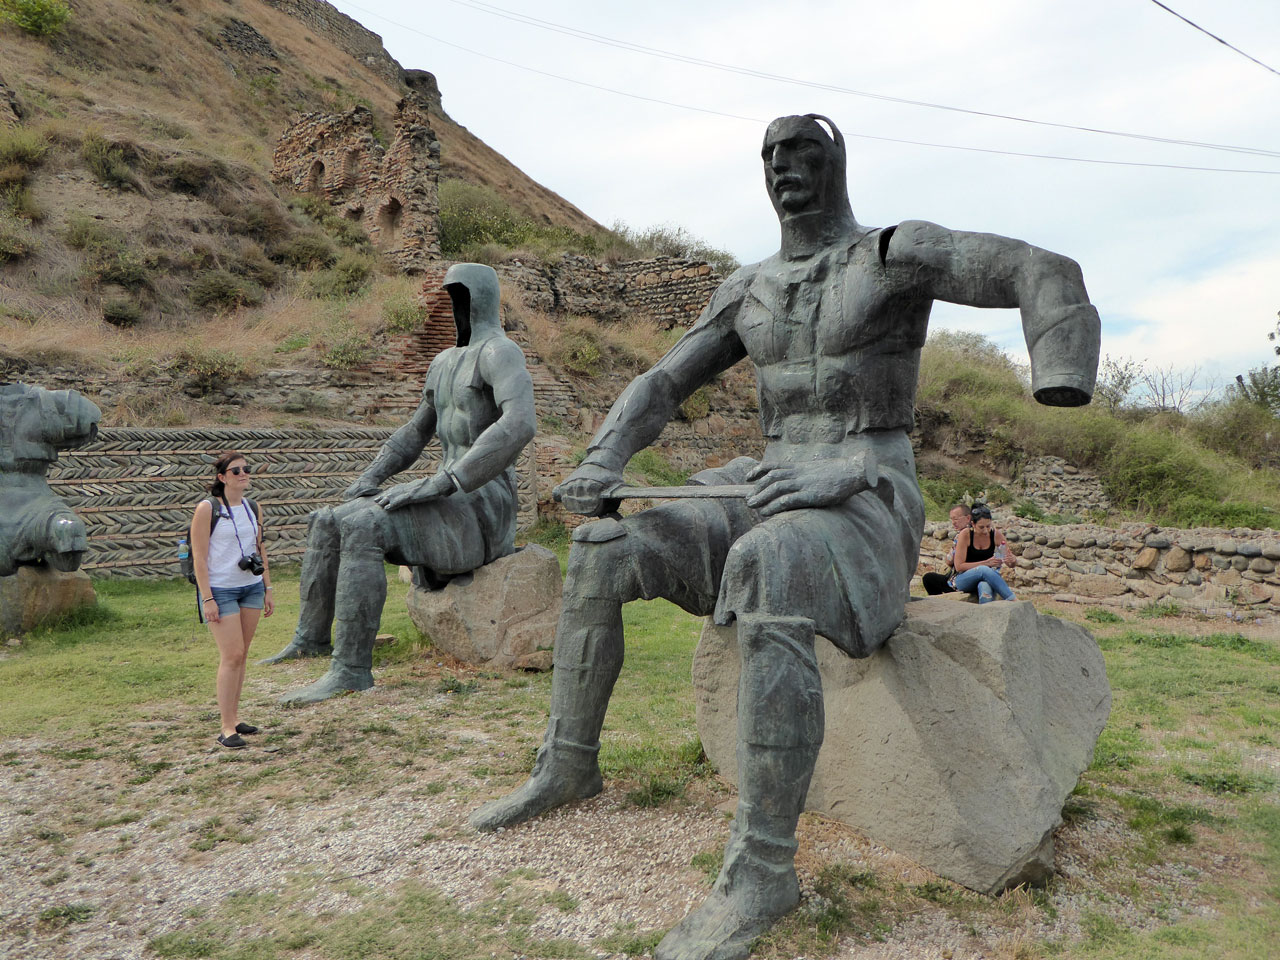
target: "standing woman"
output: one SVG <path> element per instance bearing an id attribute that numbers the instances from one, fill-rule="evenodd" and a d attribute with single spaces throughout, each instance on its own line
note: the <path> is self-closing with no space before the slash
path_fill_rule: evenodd
<path id="1" fill-rule="evenodd" d="M 260 509 L 253 509 L 244 497 L 250 483 L 250 468 L 242 454 L 228 450 L 214 464 L 216 476 L 208 491 L 214 499 L 204 499 L 196 509 L 191 528 L 192 556 L 203 617 L 212 632 L 220 654 L 216 689 L 221 721 L 219 743 L 228 748 L 241 748 L 247 745 L 241 735 L 258 733 L 258 727 L 239 721 L 238 708 L 245 674 L 248 651 L 261 615 L 271 616 L 274 607 L 263 541 Z M 211 534 L 214 507 L 220 512 Z"/>
<path id="2" fill-rule="evenodd" d="M 952 582 L 957 591 L 977 594 L 979 604 L 992 601 L 997 596 L 1005 600 L 1015 600 L 1015 596 L 998 571 L 1002 565 L 1013 565 L 1014 559 L 1008 554 L 1005 536 L 994 528 L 990 509 L 983 504 L 975 504 L 970 513 L 971 525 L 969 529 L 962 531 L 956 541 L 954 566 L 957 572 Z"/>

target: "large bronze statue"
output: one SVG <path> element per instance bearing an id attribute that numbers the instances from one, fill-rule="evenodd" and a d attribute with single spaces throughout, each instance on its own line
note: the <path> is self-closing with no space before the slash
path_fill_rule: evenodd
<path id="1" fill-rule="evenodd" d="M 0 576 L 11 576 L 20 565 L 46 565 L 61 572 L 77 571 L 88 545 L 84 523 L 49 487 L 45 475 L 61 451 L 76 448 L 95 439 L 101 414 L 98 407 L 74 390 L 51 391 L 35 386 L 15 383 L 0 385 Z"/>
<path id="2" fill-rule="evenodd" d="M 332 653 L 331 669 L 319 681 L 283 697 L 285 702 L 315 702 L 344 690 L 361 690 L 372 686 L 372 649 L 386 595 L 384 560 L 419 568 L 419 578 L 435 586 L 513 552 L 518 500 L 514 461 L 536 430 L 532 385 L 521 349 L 503 334 L 498 279 L 492 267 L 462 263 L 448 269 L 443 283 L 451 298 L 458 335 L 457 345 L 436 356 L 428 370 L 421 403 L 411 420 L 392 434 L 368 469 L 346 490 L 344 504 L 312 513 L 301 573 L 301 613 L 292 643 L 267 662 Z M 433 477 L 380 490 L 381 484 L 416 461 L 434 434 L 443 448 L 443 467 Z M 336 615 L 337 625 L 331 646 L 330 631 Z"/>
<path id="3" fill-rule="evenodd" d="M 628 459 L 655 440 L 686 396 L 746 357 L 755 365 L 765 452 L 760 463 L 744 458 L 694 477 L 700 485 L 755 485 L 746 499 L 686 499 L 623 518 L 606 518 L 575 530 L 556 645 L 550 723 L 529 780 L 515 792 L 476 811 L 471 822 L 481 831 L 505 827 L 601 791 L 598 735 L 623 657 L 621 604 L 636 598 L 666 597 L 690 612 L 737 625 L 742 664 L 738 701 L 739 802 L 718 880 L 707 900 L 664 938 L 654 956 L 666 960 L 744 957 L 752 940 L 798 903 L 794 835 L 825 726 L 814 645 L 816 632 L 856 658 L 873 654 L 902 620 L 923 529 L 924 511 L 909 440 L 920 353 L 933 300 L 1021 310 L 1037 401 L 1058 407 L 1086 404 L 1092 395 L 1099 349 L 1099 322 L 1075 262 L 1021 241 L 912 221 L 877 230 L 856 222 L 847 197 L 844 138 L 824 116 L 784 116 L 769 125 L 763 142 L 764 180 L 781 224 L 781 251 L 762 262 L 739 269 L 720 286 L 696 324 L 653 368 L 633 381 L 617 400 L 579 469 L 556 491 L 567 508 L 590 517 L 609 514 Z"/>

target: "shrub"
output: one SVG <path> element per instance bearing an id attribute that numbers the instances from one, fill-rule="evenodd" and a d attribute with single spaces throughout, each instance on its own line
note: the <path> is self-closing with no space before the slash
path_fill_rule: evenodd
<path id="1" fill-rule="evenodd" d="M 367 336 L 358 332 L 350 332 L 322 350 L 320 360 L 325 366 L 338 369 L 348 369 L 366 364 L 375 356 L 375 349 Z"/>
<path id="2" fill-rule="evenodd" d="M 276 245 L 272 250 L 272 258 L 297 269 L 306 270 L 330 267 L 337 261 L 337 255 L 329 241 L 319 234 L 306 233 Z"/>
<path id="3" fill-rule="evenodd" d="M 229 262 L 230 272 L 248 279 L 261 287 L 268 288 L 279 282 L 281 271 L 279 267 L 268 259 L 261 249 L 255 246 L 248 246 Z"/>
<path id="4" fill-rule="evenodd" d="M 541 224 L 517 212 L 492 189 L 458 180 L 444 180 L 439 187 L 439 222 L 441 250 L 445 256 L 472 259 L 473 251 L 486 245 L 497 245 L 506 249 L 527 248 L 539 254 L 549 255 L 567 251 L 588 254 L 598 253 L 601 245 L 596 238 L 567 228 Z"/>
<path id="5" fill-rule="evenodd" d="M 199 387 L 204 392 L 241 378 L 244 374 L 244 366 L 238 357 L 228 351 L 195 347 L 184 347 L 174 355 L 173 360 L 178 370 L 187 375 L 191 383 Z"/>
<path id="6" fill-rule="evenodd" d="M 102 306 L 103 320 L 111 325 L 119 327 L 132 327 L 142 319 L 142 311 L 139 305 L 132 300 L 125 298 L 115 298 L 104 301 Z"/>
<path id="7" fill-rule="evenodd" d="M 20 221 L 0 211 L 0 263 L 20 259 L 28 255 L 34 247 L 34 243 L 28 230 Z"/>
<path id="8" fill-rule="evenodd" d="M 44 219 L 44 211 L 36 201 L 29 188 L 22 184 L 12 184 L 6 187 L 0 187 L 0 212 L 35 223 L 39 222 Z"/>
<path id="9" fill-rule="evenodd" d="M 183 155 L 167 159 L 160 166 L 159 173 L 164 186 L 171 191 L 194 196 L 206 194 L 228 179 L 229 174 L 226 164 L 218 159 L 195 155 Z"/>
<path id="10" fill-rule="evenodd" d="M 310 292 L 315 297 L 329 299 L 339 299 L 353 296 L 361 291 L 373 272 L 373 261 L 367 256 L 349 253 L 345 255 L 330 268 L 319 273 L 311 279 Z"/>
<path id="11" fill-rule="evenodd" d="M 12 22 L 22 30 L 35 36 L 48 37 L 61 32 L 70 16 L 71 12 L 69 5 L 63 0 L 0 0 L 0 21 Z"/>
<path id="12" fill-rule="evenodd" d="M 254 200 L 244 203 L 225 201 L 218 203 L 218 210 L 228 218 L 228 230 L 233 233 L 248 236 L 264 244 L 274 243 L 289 235 L 294 228 L 292 221 L 279 203 L 273 200 Z"/>
<path id="13" fill-rule="evenodd" d="M 26 170 L 36 167 L 42 162 L 48 150 L 48 142 L 44 135 L 23 127 L 16 127 L 11 130 L 0 133 L 0 167 L 16 165 Z M 1 5 L 5 0 L 0 0 Z"/>
<path id="14" fill-rule="evenodd" d="M 667 256 L 707 262 L 721 275 L 728 275 L 740 267 L 739 261 L 728 251 L 714 247 L 696 237 L 683 227 L 667 224 L 637 230 L 620 221 L 616 221 L 611 228 L 610 247 L 605 251 L 608 259 L 618 259 L 623 256 L 634 258 L 646 258 L 660 256 Z"/>
<path id="15" fill-rule="evenodd" d="M 413 294 L 398 294 L 387 299 L 382 305 L 382 320 L 387 331 L 395 333 L 404 333 L 417 329 L 426 317 L 426 310 L 422 303 Z"/>
<path id="16" fill-rule="evenodd" d="M 189 297 L 194 304 L 201 307 L 217 309 L 228 309 L 244 305 L 255 305 L 261 303 L 264 295 L 262 288 L 247 278 L 237 276 L 224 269 L 207 270 L 196 278 L 189 289 Z"/>
<path id="17" fill-rule="evenodd" d="M 95 133 L 90 133 L 84 138 L 81 149 L 82 158 L 93 175 L 104 185 L 111 187 L 136 189 L 139 185 L 138 179 L 131 168 L 130 158 L 136 158 L 137 154 L 132 145 L 114 143 Z"/>

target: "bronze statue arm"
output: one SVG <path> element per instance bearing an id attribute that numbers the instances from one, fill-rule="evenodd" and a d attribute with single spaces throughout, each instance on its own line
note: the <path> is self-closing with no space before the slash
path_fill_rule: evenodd
<path id="1" fill-rule="evenodd" d="M 630 458 L 657 439 L 682 402 L 696 390 L 746 356 L 746 351 L 733 326 L 746 289 L 745 271 L 738 271 L 720 286 L 696 323 L 651 369 L 633 380 L 618 398 L 590 445 L 581 467 L 596 469 L 585 473 L 620 475 Z"/>
<path id="2" fill-rule="evenodd" d="M 424 394 L 422 401 L 410 420 L 399 428 L 389 437 L 372 463 L 344 492 L 344 499 L 348 500 L 377 494 L 380 486 L 387 479 L 412 465 L 416 461 L 435 432 L 437 420 L 432 391 L 428 390 Z"/>
<path id="3" fill-rule="evenodd" d="M 1079 265 L 1069 258 L 1020 241 L 992 234 L 954 231 L 923 221 L 907 221 L 882 235 L 881 244 L 887 269 L 903 268 L 916 291 L 923 297 L 977 307 L 1019 307 L 1031 362 L 1033 394 L 1041 404 L 1075 407 L 1090 402 L 1095 381 L 1100 345 L 1100 323 L 1097 311 L 1090 303 Z"/>
<path id="4" fill-rule="evenodd" d="M 481 432 L 466 454 L 445 468 L 458 489 L 468 492 L 477 489 L 496 477 L 514 463 L 521 451 L 534 437 L 536 430 L 536 413 L 531 378 L 526 367 L 524 355 L 517 344 L 505 338 L 495 338 L 486 342 L 479 359 L 479 372 L 492 391 L 495 402 L 501 412 L 499 418 Z"/>

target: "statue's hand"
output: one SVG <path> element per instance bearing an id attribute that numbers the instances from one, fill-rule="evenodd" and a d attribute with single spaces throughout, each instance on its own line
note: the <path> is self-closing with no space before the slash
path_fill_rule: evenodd
<path id="1" fill-rule="evenodd" d="M 849 460 L 830 460 L 794 465 L 757 466 L 746 478 L 755 482 L 755 492 L 745 500 L 745 504 L 767 517 L 789 510 L 827 507 L 837 505 L 868 488 L 866 473 Z"/>
<path id="2" fill-rule="evenodd" d="M 568 478 L 553 490 L 553 498 L 564 506 L 571 513 L 594 517 L 609 512 L 608 493 L 623 482 L 621 476 L 605 468 L 591 464 L 583 464 Z"/>
<path id="3" fill-rule="evenodd" d="M 377 495 L 380 490 L 379 484 L 362 476 L 355 481 L 343 492 L 342 497 L 344 501 L 348 501 L 364 497 Z"/>
<path id="4" fill-rule="evenodd" d="M 447 473 L 441 472 L 429 478 L 397 485 L 378 495 L 374 501 L 389 511 L 399 509 L 409 505 L 429 502 L 452 493 L 456 488 L 452 479 Z"/>

